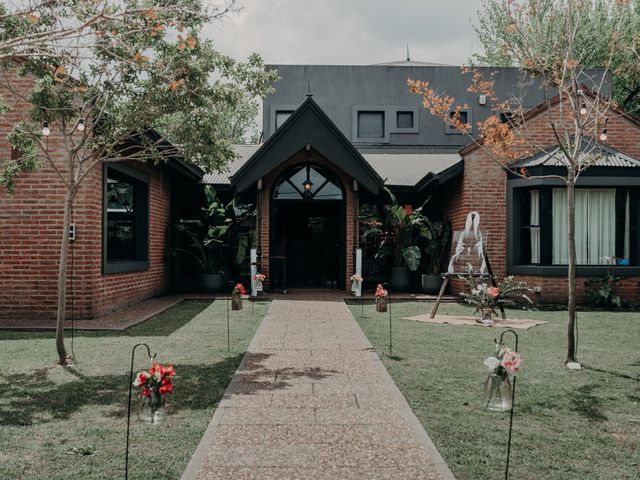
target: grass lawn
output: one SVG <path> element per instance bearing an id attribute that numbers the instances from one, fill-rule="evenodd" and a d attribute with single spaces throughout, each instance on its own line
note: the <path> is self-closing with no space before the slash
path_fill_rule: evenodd
<path id="1" fill-rule="evenodd" d="M 512 310 L 507 313 L 509 317 L 541 319 L 550 323 L 519 332 L 523 367 L 517 381 L 510 479 L 640 479 L 640 313 L 579 312 L 579 329 L 578 358 L 586 368 L 578 373 L 564 369 L 566 312 L 529 312 Z M 350 305 L 354 316 L 380 355 L 386 367 L 457 478 L 462 479 L 498 479 L 504 476 L 509 414 L 483 411 L 482 386 L 488 372 L 482 361 L 495 350 L 493 341 L 503 329 L 428 324 L 400 318 L 430 312 L 432 303 L 392 303 L 394 344 L 393 357 L 388 356 L 388 314 L 375 312 L 373 305 L 365 305 L 365 316 L 361 317 L 360 305 Z M 444 304 L 439 309 L 440 314 L 472 314 L 471 309 L 461 305 Z"/>
<path id="2" fill-rule="evenodd" d="M 167 420 L 159 425 L 150 425 L 135 421 L 135 413 L 132 417 L 129 479 L 179 479 L 195 449 L 222 395 L 268 307 L 268 303 L 256 303 L 254 315 L 247 301 L 243 311 L 231 311 L 231 352 L 227 352 L 226 311 L 225 301 L 213 302 L 188 301 L 175 306 L 155 318 L 125 332 L 76 332 L 74 348 L 78 364 L 64 368 L 55 364 L 56 358 L 53 333 L 11 332 L 0 330 L 0 479 L 93 479 L 124 478 L 127 401 L 131 347 L 144 341 L 157 353 L 159 362 L 175 364 L 176 373 L 174 394 L 170 396 Z M 150 366 L 144 348 L 137 348 L 136 370 Z"/>

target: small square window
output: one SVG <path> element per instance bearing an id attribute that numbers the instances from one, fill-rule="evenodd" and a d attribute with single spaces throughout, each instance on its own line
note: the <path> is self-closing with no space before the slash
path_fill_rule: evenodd
<path id="1" fill-rule="evenodd" d="M 412 111 L 398 111 L 397 114 L 397 128 L 409 129 L 414 127 L 414 115 Z"/>
<path id="2" fill-rule="evenodd" d="M 276 111 L 275 120 L 275 126 L 276 130 L 282 126 L 286 121 L 294 112 L 290 110 L 278 110 Z"/>
<path id="3" fill-rule="evenodd" d="M 467 124 L 471 124 L 471 113 L 467 110 L 459 110 L 459 117 L 461 122 Z M 458 130 L 455 126 L 448 124 L 446 126 L 446 133 L 455 134 L 461 134 L 462 132 Z M 455 110 L 450 110 L 449 114 L 450 118 L 453 118 L 455 114 Z M 467 132 L 470 133 L 471 129 Z"/>
<path id="4" fill-rule="evenodd" d="M 357 130 L 359 138 L 385 138 L 385 130 L 384 111 L 360 111 L 358 114 L 358 121 Z"/>

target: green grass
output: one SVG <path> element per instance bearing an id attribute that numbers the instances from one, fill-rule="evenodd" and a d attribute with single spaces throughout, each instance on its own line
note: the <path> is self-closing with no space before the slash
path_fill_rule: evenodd
<path id="1" fill-rule="evenodd" d="M 147 342 L 161 363 L 173 363 L 176 369 L 175 390 L 169 401 L 167 421 L 159 425 L 148 425 L 131 419 L 130 479 L 177 479 L 182 474 L 267 308 L 267 303 L 256 303 L 254 315 L 246 301 L 244 310 L 231 313 L 231 352 L 227 352 L 226 313 L 225 302 L 206 302 L 188 301 L 177 305 L 151 320 L 124 332 L 77 332 L 74 344 L 77 364 L 69 367 L 56 366 L 53 333 L 13 332 L 0 330 L 0 479 L 93 479 L 124 478 L 124 464 L 128 386 L 131 348 L 139 342 Z M 137 348 L 136 370 L 150 365 L 144 348 Z M 67 348 L 71 344 L 67 332 Z"/>
<path id="2" fill-rule="evenodd" d="M 640 313 L 580 312 L 579 317 L 579 359 L 586 368 L 580 372 L 568 371 L 563 365 L 566 353 L 566 312 L 529 312 L 512 310 L 508 312 L 509 317 L 541 319 L 550 323 L 519 332 L 523 367 L 517 381 L 510 479 L 640 479 Z M 482 362 L 494 350 L 494 338 L 500 335 L 501 329 L 421 323 L 400 318 L 430 312 L 432 303 L 393 303 L 393 358 L 388 356 L 389 333 L 388 314 L 376 313 L 372 305 L 365 305 L 365 318 L 361 317 L 361 305 L 351 304 L 352 313 L 380 355 L 389 372 L 426 429 L 456 477 L 460 479 L 498 479 L 504 476 L 509 414 L 484 411 L 482 407 L 482 384 L 488 373 Z M 472 315 L 472 311 L 464 305 L 441 305 L 439 313 Z"/>

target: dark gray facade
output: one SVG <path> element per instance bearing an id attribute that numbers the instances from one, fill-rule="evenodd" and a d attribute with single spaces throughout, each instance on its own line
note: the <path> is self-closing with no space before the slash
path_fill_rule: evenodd
<path id="1" fill-rule="evenodd" d="M 437 91 L 451 95 L 456 99 L 456 104 L 468 104 L 468 121 L 476 128 L 475 123 L 494 114 L 488 104 L 482 105 L 480 95 L 467 90 L 471 82 L 471 74 L 462 72 L 459 66 L 428 66 L 414 65 L 393 66 L 383 65 L 361 66 L 307 65 L 270 65 L 266 68 L 277 70 L 281 80 L 275 84 L 276 91 L 264 99 L 263 114 L 263 128 L 265 141 L 275 132 L 277 113 L 281 112 L 278 123 L 282 124 L 287 112 L 295 111 L 304 100 L 309 88 L 315 101 L 351 142 L 357 146 L 368 145 L 417 147 L 422 150 L 425 146 L 434 152 L 459 149 L 469 141 L 464 136 L 448 128 L 423 107 L 419 96 L 410 92 L 407 85 L 407 79 L 427 80 Z M 545 93 L 538 82 L 527 81 L 520 70 L 515 68 L 487 68 L 479 68 L 485 79 L 493 78 L 495 82 L 495 91 L 501 100 L 515 97 L 523 100 L 525 110 L 545 101 Z M 358 120 L 359 114 L 368 112 L 374 114 L 361 120 L 377 121 L 377 115 L 384 119 L 383 134 L 373 138 L 359 135 Z M 599 81 L 602 74 L 595 72 L 589 72 L 592 79 Z M 589 78 L 585 76 L 585 85 L 589 83 Z M 366 131 L 372 132 L 375 128 Z"/>

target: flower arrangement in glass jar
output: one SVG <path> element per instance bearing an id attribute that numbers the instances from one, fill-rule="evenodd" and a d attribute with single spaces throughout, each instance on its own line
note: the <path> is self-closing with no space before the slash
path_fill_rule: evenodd
<path id="1" fill-rule="evenodd" d="M 266 275 L 265 275 L 261 273 L 257 273 L 254 277 L 254 279 L 256 282 L 256 291 L 263 291 L 263 283 L 266 279 Z"/>
<path id="2" fill-rule="evenodd" d="M 236 283 L 233 289 L 232 294 L 232 310 L 242 310 L 242 296 L 246 295 L 246 290 L 242 283 Z"/>
<path id="3" fill-rule="evenodd" d="M 376 311 L 379 312 L 386 312 L 387 310 L 388 291 L 384 288 L 382 284 L 378 284 L 375 291 Z"/>
<path id="4" fill-rule="evenodd" d="M 515 376 L 519 371 L 522 361 L 521 356 L 510 348 L 496 343 L 496 355 L 485 358 L 484 365 L 489 369 L 490 373 L 484 385 L 484 394 L 485 408 L 492 411 L 510 411 L 512 407 L 512 388 L 509 378 L 510 375 Z"/>
<path id="5" fill-rule="evenodd" d="M 175 375 L 175 371 L 173 365 L 161 365 L 160 363 L 154 362 L 149 370 L 144 370 L 138 373 L 133 383 L 134 386 L 140 389 L 140 396 L 137 413 L 139 419 L 147 421 L 151 423 L 156 423 L 163 418 L 167 395 L 173 392 L 174 386 L 171 380 Z"/>
<path id="6" fill-rule="evenodd" d="M 351 283 L 352 281 L 351 290 L 352 294 L 359 296 L 362 286 L 363 278 L 358 272 L 350 277 Z"/>
<path id="7" fill-rule="evenodd" d="M 497 286 L 491 286 L 488 279 L 482 279 L 480 282 L 477 277 L 470 276 L 464 279 L 470 291 L 467 293 L 461 293 L 461 295 L 467 303 L 475 307 L 475 312 L 479 312 L 482 316 L 477 322 L 489 325 L 495 323 L 493 318 L 496 313 L 495 308 L 501 306 L 514 306 L 518 300 L 523 300 L 529 303 L 533 303 L 527 294 L 532 291 L 526 283 L 518 281 L 512 276 L 507 277 L 500 282 Z"/>

